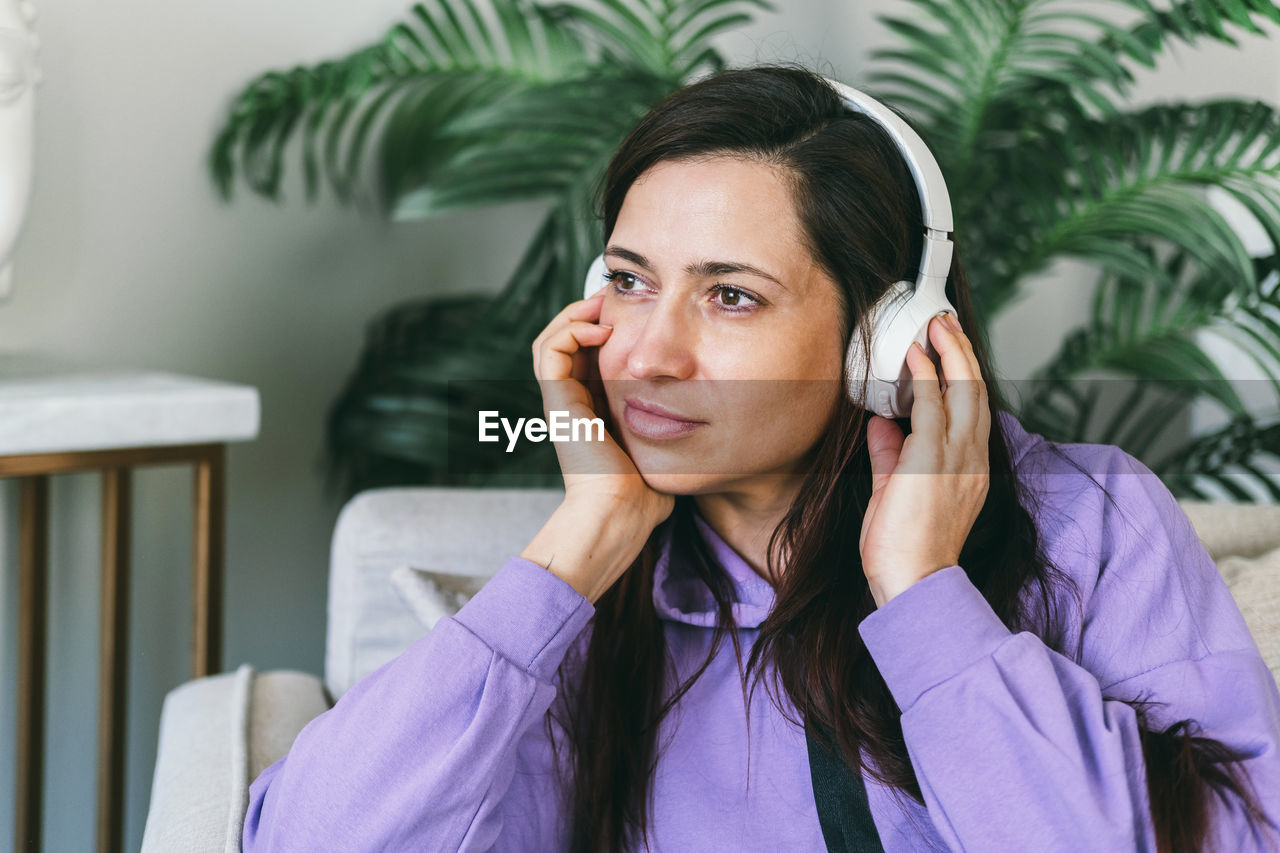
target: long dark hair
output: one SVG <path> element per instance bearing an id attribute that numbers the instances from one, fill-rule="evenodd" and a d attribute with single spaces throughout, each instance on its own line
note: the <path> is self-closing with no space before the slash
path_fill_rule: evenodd
<path id="1" fill-rule="evenodd" d="M 554 704 L 545 721 L 552 742 L 558 722 L 570 742 L 559 774 L 574 853 L 602 853 L 647 847 L 650 783 L 658 758 L 658 725 L 730 639 L 738 659 L 746 701 L 747 676 L 767 661 L 802 718 L 818 720 L 835 734 L 848 765 L 925 803 L 904 743 L 899 710 L 856 628 L 876 607 L 861 569 L 858 535 L 871 492 L 871 470 L 865 444 L 866 412 L 843 396 L 796 498 L 768 544 L 768 569 L 776 592 L 775 607 L 761 625 L 745 670 L 732 606 L 734 586 L 695 528 L 693 499 L 678 495 L 672 514 L 656 529 L 633 564 L 599 600 L 585 636 L 558 672 L 560 711 Z M 848 109 L 823 79 L 797 66 L 767 65 L 723 71 L 674 91 L 647 113 L 618 149 L 604 174 L 599 205 L 607 243 L 628 188 L 656 163 L 721 154 L 742 157 L 778 168 L 788 178 L 810 255 L 839 286 L 845 342 L 876 300 L 898 279 L 914 280 L 922 248 L 921 207 L 910 169 L 886 132 L 874 120 Z M 1034 519 L 1041 511 L 1036 495 L 1017 479 L 997 411 L 1012 411 L 1000 394 L 956 246 L 946 290 L 974 347 L 990 402 L 989 491 L 958 562 L 1011 631 L 1033 630 L 1050 647 L 1078 661 L 1079 649 L 1065 649 L 1069 615 L 1059 610 L 1071 598 L 1080 619 L 1080 590 L 1044 555 Z M 1157 732 L 1145 726 L 1145 702 L 1136 699 L 1159 850 L 1198 851 L 1206 832 L 1208 786 L 1233 790 L 1260 816 L 1254 797 L 1221 764 L 1239 758 L 1218 741 L 1197 737 L 1189 719 Z M 652 596 L 657 549 L 669 535 L 673 562 L 689 566 L 713 593 L 719 613 L 708 658 L 684 683 L 678 686 Z M 780 710 L 785 706 L 771 682 L 766 686 Z M 774 555 L 786 554 L 786 572 L 780 572 Z M 909 434 L 911 418 L 898 418 L 898 425 Z"/>

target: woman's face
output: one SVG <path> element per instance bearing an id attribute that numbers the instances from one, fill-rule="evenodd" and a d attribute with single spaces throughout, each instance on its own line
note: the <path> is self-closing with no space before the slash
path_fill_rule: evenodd
<path id="1" fill-rule="evenodd" d="M 615 275 L 603 301 L 600 322 L 615 327 L 597 355 L 617 438 L 651 487 L 672 494 L 705 494 L 740 488 L 772 476 L 806 471 L 809 454 L 829 422 L 840 394 L 843 345 L 836 284 L 819 269 L 802 243 L 802 231 L 787 187 L 776 167 L 724 156 L 692 162 L 662 162 L 648 169 L 629 189 L 605 251 L 605 263 Z M 660 407 L 687 420 L 674 420 L 637 410 L 644 405 Z"/>

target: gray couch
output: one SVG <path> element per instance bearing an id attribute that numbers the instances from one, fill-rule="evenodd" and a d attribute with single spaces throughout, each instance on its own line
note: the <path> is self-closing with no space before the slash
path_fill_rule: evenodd
<path id="1" fill-rule="evenodd" d="M 401 488 L 368 491 L 353 498 L 340 513 L 332 541 L 324 679 L 293 671 L 258 672 L 247 664 L 232 672 L 190 681 L 172 690 L 164 702 L 150 805 L 142 847 L 143 853 L 237 853 L 249 785 L 262 770 L 286 754 L 298 732 L 356 682 L 399 654 L 428 631 L 389 579 L 402 565 L 486 578 L 527 544 L 560 502 L 560 490 L 497 490 Z M 1273 671 L 1280 679 L 1280 506 L 1185 502 L 1182 506 L 1230 585 Z"/>

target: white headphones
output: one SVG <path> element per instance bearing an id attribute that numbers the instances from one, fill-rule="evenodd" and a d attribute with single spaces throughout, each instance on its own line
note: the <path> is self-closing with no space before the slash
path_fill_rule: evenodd
<path id="1" fill-rule="evenodd" d="M 871 363 L 866 387 L 860 383 L 864 368 L 861 330 L 855 328 L 846 356 L 849 397 L 856 403 L 885 418 L 908 417 L 913 399 L 911 374 L 905 358 L 913 342 L 919 342 L 932 359 L 937 354 L 928 337 L 928 324 L 934 316 L 957 312 L 944 293 L 952 257 L 952 211 L 948 192 L 938 164 L 919 135 L 898 116 L 875 99 L 840 82 L 824 77 L 852 110 L 871 116 L 887 131 L 907 161 L 919 192 L 924 221 L 924 243 L 917 280 L 913 283 L 903 280 L 894 284 L 871 310 Z M 584 298 L 590 298 L 604 283 L 608 268 L 601 254 L 591 264 L 584 284 Z"/>

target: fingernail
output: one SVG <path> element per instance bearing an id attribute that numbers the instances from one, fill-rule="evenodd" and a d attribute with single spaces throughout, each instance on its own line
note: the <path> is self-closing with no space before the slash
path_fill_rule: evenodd
<path id="1" fill-rule="evenodd" d="M 602 324 L 597 324 L 603 328 L 610 329 L 614 328 L 612 324 L 604 324 L 600 323 Z"/>
<path id="2" fill-rule="evenodd" d="M 945 319 L 952 329 L 956 331 L 961 331 L 961 327 L 956 316 L 956 315 L 948 313 L 945 317 Z"/>

